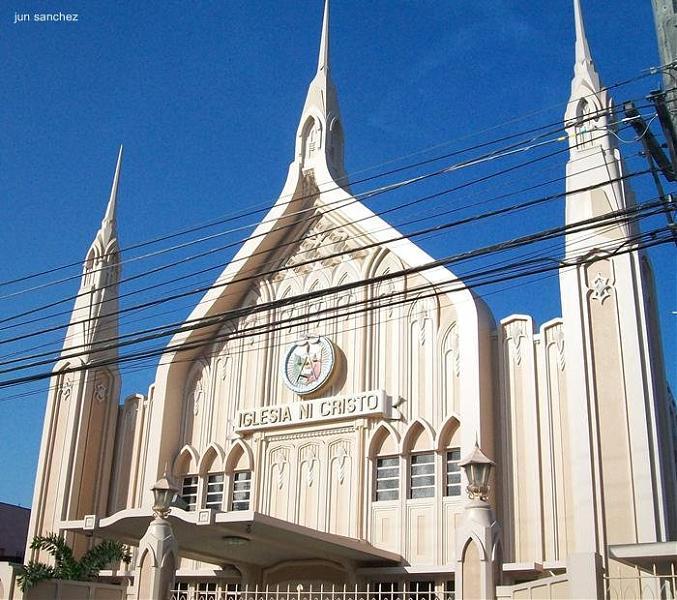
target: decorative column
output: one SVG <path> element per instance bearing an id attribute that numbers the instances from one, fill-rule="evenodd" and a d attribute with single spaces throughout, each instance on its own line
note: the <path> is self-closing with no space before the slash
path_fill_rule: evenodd
<path id="1" fill-rule="evenodd" d="M 473 452 L 459 463 L 465 471 L 469 483 L 467 489 L 469 499 L 459 520 L 456 533 L 456 567 L 455 580 L 456 598 L 460 600 L 485 599 L 494 599 L 500 564 L 500 557 L 497 552 L 500 529 L 492 507 L 488 502 L 489 478 L 495 463 L 485 456 L 476 443 Z"/>
<path id="2" fill-rule="evenodd" d="M 139 600 L 166 600 L 173 586 L 178 556 L 178 546 L 171 526 L 167 519 L 170 512 L 170 503 L 179 490 L 165 476 L 151 487 L 154 497 L 153 513 L 155 517 L 140 541 L 139 546 L 133 597 Z"/>

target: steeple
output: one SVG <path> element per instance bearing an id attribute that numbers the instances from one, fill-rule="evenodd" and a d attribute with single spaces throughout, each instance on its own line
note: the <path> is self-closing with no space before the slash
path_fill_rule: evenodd
<path id="1" fill-rule="evenodd" d="M 76 297 L 60 358 L 53 367 L 49 390 L 28 539 L 51 532 L 63 533 L 77 556 L 87 550 L 88 539 L 60 530 L 62 520 L 77 520 L 93 514 L 102 516 L 108 514 L 108 497 L 121 383 L 117 361 L 118 315 L 119 249 L 116 227 L 116 213 L 123 150 L 120 146 L 110 194 L 104 217 L 84 261 L 80 288 Z M 28 546 L 26 556 L 36 560 L 44 560 L 43 553 Z"/>
<path id="2" fill-rule="evenodd" d="M 119 247 L 117 235 L 117 221 L 116 217 L 123 151 L 124 147 L 120 146 L 107 207 L 99 229 L 87 253 L 83 266 L 80 291 L 76 300 L 68 332 L 64 351 L 70 346 L 93 343 L 99 338 L 113 338 L 117 333 L 118 282 L 120 277 L 119 254 Z"/>
<path id="3" fill-rule="evenodd" d="M 576 37 L 576 42 L 575 46 L 576 50 L 575 55 L 577 65 L 582 65 L 587 64 L 592 65 L 592 59 L 585 31 L 580 2 L 580 0 L 574 0 L 574 13 Z"/>
<path id="4" fill-rule="evenodd" d="M 612 102 L 606 89 L 602 86 L 593 61 L 585 30 L 580 0 L 573 0 L 575 28 L 575 62 L 571 93 L 565 115 L 565 124 L 569 138 L 570 159 L 567 165 L 567 189 L 571 191 L 597 185 L 600 189 L 569 195 L 566 200 L 566 222 L 572 223 L 626 208 L 632 203 L 632 193 L 626 182 L 620 181 L 624 168 L 611 127 Z M 596 233 L 593 240 L 590 232 L 569 233 L 566 237 L 566 254 L 569 259 L 585 253 L 592 246 L 608 244 L 610 240 L 621 239 L 628 234 L 628 225 L 619 223 L 614 227 L 608 227 Z"/>
<path id="5" fill-rule="evenodd" d="M 608 131 L 611 101 L 601 82 L 595 67 L 587 38 L 582 13 L 581 0 L 573 0 L 575 31 L 575 52 L 574 75 L 571 85 L 571 94 L 565 115 L 565 121 L 569 131 L 570 145 L 572 154 L 601 146 L 608 150 L 616 147 L 612 136 Z"/>
<path id="6" fill-rule="evenodd" d="M 318 73 L 323 70 L 327 72 L 329 71 L 329 0 L 325 0 L 322 30 L 319 54 L 318 59 Z"/>
<path id="7" fill-rule="evenodd" d="M 330 13 L 329 0 L 325 0 L 322 26 L 316 74 L 310 84 L 297 133 L 296 150 L 296 160 L 303 169 L 328 170 L 327 176 L 343 185 L 346 180 L 343 166 L 343 135 L 340 112 L 336 90 L 330 75 L 330 50 L 329 19 Z M 316 181 L 327 180 L 316 172 Z"/>
<path id="8" fill-rule="evenodd" d="M 117 225 L 116 221 L 117 201 L 118 192 L 123 151 L 123 147 L 121 144 L 119 151 L 109 199 L 105 214 L 101 225 L 100 232 L 105 246 L 113 238 L 117 238 Z"/>

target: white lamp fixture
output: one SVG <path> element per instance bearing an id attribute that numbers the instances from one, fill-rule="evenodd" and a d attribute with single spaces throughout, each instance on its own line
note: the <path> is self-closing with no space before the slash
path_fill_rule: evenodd
<path id="1" fill-rule="evenodd" d="M 170 512 L 170 506 L 174 496 L 178 493 L 178 489 L 174 486 L 165 473 L 163 477 L 152 486 L 151 490 L 154 496 L 154 500 L 153 511 L 156 518 L 166 519 Z"/>
<path id="2" fill-rule="evenodd" d="M 476 442 L 475 446 L 471 454 L 458 463 L 465 471 L 468 482 L 467 490 L 469 498 L 473 500 L 487 501 L 489 489 L 489 480 L 492 469 L 496 464 L 483 453 Z"/>

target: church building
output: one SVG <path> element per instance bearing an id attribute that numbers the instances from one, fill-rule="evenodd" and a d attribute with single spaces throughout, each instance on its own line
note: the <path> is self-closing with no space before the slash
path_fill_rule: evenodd
<path id="1" fill-rule="evenodd" d="M 574 74 L 564 122 L 571 152 L 566 169 L 565 268 L 559 274 L 562 315 L 537 327 L 530 316 L 516 313 L 497 322 L 482 299 L 450 271 L 353 196 L 344 166 L 344 130 L 337 89 L 331 75 L 329 7 L 325 4 L 317 66 L 301 113 L 286 182 L 276 202 L 168 343 L 148 391 L 122 399 L 118 365 L 118 285 L 121 275 L 116 208 L 123 161 L 121 149 L 105 216 L 85 259 L 80 288 L 60 360 L 54 365 L 45 417 L 28 539 L 51 532 L 63 533 L 78 554 L 100 539 L 117 539 L 130 546 L 134 560 L 101 573 L 102 598 L 192 600 L 310 600 L 321 595 L 329 600 L 422 600 L 464 598 L 606 598 L 622 587 L 646 598 L 645 589 L 677 596 L 676 410 L 666 383 L 650 261 L 632 238 L 638 232 L 632 220 L 612 217 L 635 206 L 617 143 L 609 128 L 614 119 L 611 97 L 601 83 L 586 37 L 579 0 L 574 0 L 576 36 Z M 604 228 L 574 227 L 610 216 Z M 48 556 L 28 548 L 25 559 L 48 560 Z M 173 499 L 169 507 L 157 503 L 164 489 Z M 0 570 L 0 592 L 10 589 L 6 573 Z M 632 251 L 613 252 L 621 244 Z"/>

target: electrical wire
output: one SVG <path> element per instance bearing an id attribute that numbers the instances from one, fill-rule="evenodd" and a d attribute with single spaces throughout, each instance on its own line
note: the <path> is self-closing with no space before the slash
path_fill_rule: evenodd
<path id="1" fill-rule="evenodd" d="M 157 362 L 152 358 L 141 361 L 137 361 L 136 365 L 125 369 L 125 373 L 129 374 L 148 369 L 154 365 L 158 366 L 170 364 L 161 360 Z M 0 399 L 0 403 L 11 400 L 20 399 L 52 391 L 58 387 L 55 383 L 54 385 L 49 386 L 46 391 L 42 388 L 5 397 Z M 285 343 L 282 339 L 277 345 L 264 342 L 260 343 L 258 347 L 254 348 L 246 349 L 242 346 L 238 349 L 240 353 L 252 351 L 256 351 L 264 347 L 271 347 L 275 346 L 280 347 Z M 567 266 L 563 266 L 563 263 L 551 257 L 541 257 L 553 263 L 560 265 L 558 271 L 565 271 L 577 268 L 577 265 Z M 608 245 L 612 243 L 608 241 L 601 246 L 594 244 L 587 247 L 587 249 L 583 249 L 583 255 L 594 249 L 606 251 Z M 493 291 L 482 293 L 482 299 L 490 295 L 503 292 L 518 285 L 522 286 L 524 283 L 519 283 Z M 618 226 L 614 224 L 599 232 L 594 233 L 588 237 L 589 240 Z M 371 324 L 368 323 L 356 326 L 347 330 L 344 326 L 341 331 L 352 331 L 367 328 Z M 186 362 L 191 362 L 195 360 L 194 358 L 181 359 L 174 357 L 169 361 L 173 363 Z M 553 277 L 552 273 L 531 280 L 527 284 L 540 282 L 544 279 Z M 633 249 L 627 251 L 629 252 L 633 250 L 640 251 L 651 246 L 644 244 L 639 244 Z M 406 315 L 402 314 L 400 317 L 385 318 L 386 323 L 403 319 Z M 638 234 L 638 235 L 628 239 L 636 242 L 638 238 L 647 236 L 647 234 Z M 220 352 L 216 350 L 206 355 L 206 359 L 216 355 Z M 379 305 L 377 309 L 388 308 L 388 306 Z M 624 242 L 618 246 L 620 248 L 628 243 Z M 489 282 L 488 285 L 492 284 L 494 282 Z M 451 303 L 445 306 L 452 306 Z M 384 318 L 378 321 L 383 322 Z M 438 292 L 435 296 L 440 296 Z M 533 257 L 534 252 L 530 253 Z"/>
<path id="2" fill-rule="evenodd" d="M 393 163 L 399 160 L 413 157 L 440 148 L 444 147 L 456 142 L 474 137 L 529 118 L 561 106 L 567 106 L 573 102 L 578 102 L 584 98 L 595 96 L 599 93 L 616 89 L 655 74 L 660 67 L 653 67 L 645 70 L 639 75 L 601 88 L 599 92 L 592 92 L 573 101 L 568 101 L 564 103 L 557 103 L 492 126 L 428 148 L 394 158 L 379 164 L 356 171 L 353 174 L 365 172 Z M 129 251 L 214 226 L 235 220 L 250 215 L 268 211 L 272 206 L 268 203 L 263 203 L 235 214 L 227 214 L 220 218 L 146 240 L 124 247 L 121 251 Z M 486 142 L 437 157 L 395 169 L 353 182 L 354 185 L 372 180 L 376 178 L 446 158 L 471 150 L 480 148 L 521 135 L 529 133 L 563 123 L 560 119 L 546 125 L 503 137 L 492 141 Z M 0 281 L 0 287 L 3 287 L 69 268 L 82 266 L 80 260 L 34 273 L 24 275 L 10 280 Z M 591 114 L 590 118 L 597 118 L 600 114 L 607 113 L 608 109 L 600 109 Z M 324 182 L 324 186 L 335 182 Z"/>
<path id="3" fill-rule="evenodd" d="M 391 273 L 358 281 L 336 286 L 316 292 L 309 292 L 289 298 L 262 303 L 254 307 L 246 307 L 203 318 L 199 324 L 188 328 L 182 327 L 173 332 L 165 332 L 147 337 L 144 341 L 173 334 L 172 343 L 177 336 L 188 331 L 194 331 L 198 329 L 211 328 L 216 324 L 223 323 L 228 320 L 293 304 L 301 303 L 319 296 L 335 293 L 341 293 L 359 287 L 366 286 L 397 277 L 406 276 L 475 257 L 518 247 L 538 240 L 551 239 L 566 233 L 574 233 L 611 219 L 620 220 L 635 213 L 658 208 L 652 214 L 660 213 L 663 209 L 661 201 L 641 205 L 571 224 L 541 231 L 537 234 L 528 235 L 460 254 L 454 255 L 415 267 L 410 267 Z M 122 362 L 147 356 L 149 352 L 164 354 L 169 352 L 190 350 L 194 346 L 189 342 L 183 342 L 173 347 L 171 341 L 169 346 L 115 359 L 114 362 Z M 0 387 L 51 376 L 43 374 L 0 382 Z M 39 365 L 35 364 L 11 369 L 0 370 L 0 373 L 12 372 L 21 368 L 31 368 Z M 94 361 L 88 368 L 96 368 L 106 361 Z M 111 347 L 91 352 L 90 354 L 107 351 Z M 70 356 L 64 355 L 61 359 L 66 360 Z M 131 343 L 139 343 L 138 339 Z"/>
<path id="4" fill-rule="evenodd" d="M 405 235 L 401 234 L 384 241 L 375 241 L 355 249 L 334 253 L 323 259 L 340 257 L 345 254 L 358 251 L 364 251 L 386 243 L 393 243 L 410 237 L 414 237 L 435 231 L 451 228 L 519 210 L 545 203 L 554 199 L 588 191 L 634 177 L 637 173 L 631 173 L 605 182 L 570 191 L 543 197 L 476 215 L 459 220 L 433 226 Z M 141 304 L 112 311 L 109 316 L 119 315 L 141 307 L 154 306 L 177 298 L 181 298 L 199 293 L 208 292 L 226 285 L 218 282 L 186 292 L 174 294 Z M 66 328 L 72 325 L 80 325 L 99 318 L 95 316 L 79 320 L 67 325 L 58 325 L 0 340 L 0 346 Z M 280 273 L 289 268 L 285 266 L 263 271 L 256 271 L 253 275 L 240 276 L 228 282 L 228 285 Z M 308 261 L 302 261 L 293 268 L 312 264 L 316 259 Z M 277 246 L 278 249 L 294 242 L 286 242 Z M 112 300 L 103 300 L 102 304 Z M 8 329 L 7 325 L 0 329 Z M 322 233 L 333 230 L 331 228 Z"/>

